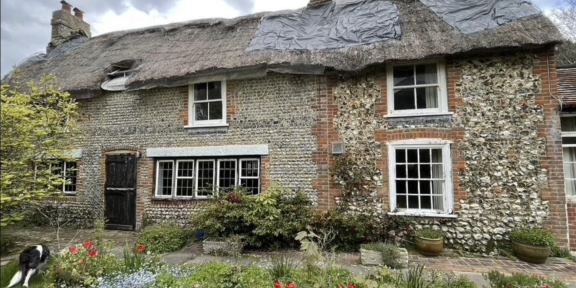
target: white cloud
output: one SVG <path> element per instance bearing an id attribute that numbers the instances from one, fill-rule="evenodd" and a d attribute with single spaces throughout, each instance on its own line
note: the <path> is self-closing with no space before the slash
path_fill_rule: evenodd
<path id="1" fill-rule="evenodd" d="M 295 9 L 299 8 L 304 7 L 309 3 L 309 0 L 292 0 L 288 1 L 284 0 L 254 0 L 254 7 L 253 12 L 274 11 L 284 10 L 289 9 Z"/>

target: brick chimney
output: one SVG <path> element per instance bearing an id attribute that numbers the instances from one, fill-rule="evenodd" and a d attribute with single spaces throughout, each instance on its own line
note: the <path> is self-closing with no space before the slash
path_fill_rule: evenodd
<path id="1" fill-rule="evenodd" d="M 84 12 L 76 7 L 76 8 L 73 9 L 74 13 L 74 16 L 78 18 L 79 20 L 83 21 Z"/>
<path id="2" fill-rule="evenodd" d="M 61 1 L 62 7 L 61 9 L 53 12 L 51 23 L 52 29 L 51 36 L 51 40 L 47 47 L 47 53 L 50 53 L 52 50 L 73 37 L 91 37 L 90 25 L 83 20 L 84 12 L 76 7 L 72 10 L 73 6 L 65 1 Z M 74 10 L 74 15 L 71 14 Z"/>
<path id="3" fill-rule="evenodd" d="M 332 2 L 332 0 L 310 0 L 308 6 L 310 7 L 322 5 L 322 4 L 326 4 Z"/>

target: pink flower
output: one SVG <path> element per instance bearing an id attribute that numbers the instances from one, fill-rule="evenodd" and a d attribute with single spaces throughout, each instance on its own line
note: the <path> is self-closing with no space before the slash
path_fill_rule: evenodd
<path id="1" fill-rule="evenodd" d="M 356 284 L 348 283 L 348 288 L 358 288 L 358 286 L 354 285 Z"/>
<path id="2" fill-rule="evenodd" d="M 83 247 L 86 249 L 90 249 L 93 245 L 93 242 L 89 240 L 88 240 L 83 243 Z"/>
<path id="3" fill-rule="evenodd" d="M 69 252 L 72 254 L 76 254 L 78 251 L 78 247 L 74 245 L 69 248 Z"/>
<path id="4" fill-rule="evenodd" d="M 140 253 L 144 252 L 145 248 L 145 245 L 143 244 L 139 244 L 141 245 L 137 245 L 136 250 Z"/>
<path id="5" fill-rule="evenodd" d="M 84 259 L 82 259 L 78 261 L 78 263 L 80 266 L 84 266 L 85 264 L 86 263 Z"/>
<path id="6" fill-rule="evenodd" d="M 285 287 L 288 288 L 297 288 L 296 284 L 292 282 L 288 282 L 287 286 Z"/>
<path id="7" fill-rule="evenodd" d="M 553 287 L 547 284 L 546 284 L 541 287 L 542 288 L 553 288 Z"/>
<path id="8" fill-rule="evenodd" d="M 92 258 L 96 257 L 98 255 L 99 251 L 97 249 L 93 249 L 89 251 L 89 256 Z"/>
<path id="9" fill-rule="evenodd" d="M 282 281 L 281 283 L 278 279 L 274 284 L 274 288 L 283 288 L 283 286 Z"/>

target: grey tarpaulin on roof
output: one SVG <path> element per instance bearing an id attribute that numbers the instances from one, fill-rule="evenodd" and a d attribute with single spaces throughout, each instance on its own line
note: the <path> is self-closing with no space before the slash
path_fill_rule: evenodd
<path id="1" fill-rule="evenodd" d="M 341 48 L 352 46 L 368 44 L 393 39 L 400 39 L 401 33 L 399 22 L 399 12 L 396 5 L 387 1 L 377 0 L 349 0 L 345 1 L 331 2 L 327 4 L 286 13 L 271 14 L 264 17 L 257 34 L 246 51 L 277 50 L 306 50 L 310 51 Z"/>
<path id="2" fill-rule="evenodd" d="M 541 13 L 531 2 L 523 0 L 419 0 L 425 5 L 435 12 L 439 17 L 452 26 L 460 30 L 462 33 L 467 34 L 478 32 L 488 29 L 492 29 L 518 19 L 525 17 L 537 15 Z"/>

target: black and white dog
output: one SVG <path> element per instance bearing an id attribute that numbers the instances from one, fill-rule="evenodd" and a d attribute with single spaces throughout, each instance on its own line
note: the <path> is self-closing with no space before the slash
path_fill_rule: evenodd
<path id="1" fill-rule="evenodd" d="M 13 287 L 22 281 L 24 276 L 24 282 L 23 286 L 28 287 L 31 276 L 37 272 L 40 268 L 46 264 L 50 255 L 50 251 L 46 246 L 42 245 L 37 245 L 26 248 L 20 255 L 19 260 L 20 269 L 12 278 L 10 283 L 7 288 Z"/>

